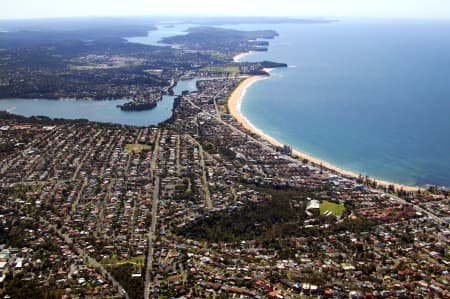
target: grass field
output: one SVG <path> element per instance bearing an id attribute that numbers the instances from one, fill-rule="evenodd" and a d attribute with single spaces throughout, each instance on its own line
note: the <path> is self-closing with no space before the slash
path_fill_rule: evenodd
<path id="1" fill-rule="evenodd" d="M 144 265 L 145 260 L 145 256 L 143 255 L 141 256 L 131 257 L 127 259 L 119 259 L 117 255 L 113 255 L 110 259 L 103 263 L 112 266 L 117 265 L 128 264 L 126 263 L 137 265 Z"/>
<path id="2" fill-rule="evenodd" d="M 224 72 L 234 74 L 239 73 L 240 70 L 238 66 L 224 67 L 217 66 L 215 67 L 206 67 L 201 70 L 216 72 Z"/>
<path id="3" fill-rule="evenodd" d="M 139 153 L 143 151 L 144 150 L 149 150 L 152 148 L 148 145 L 140 144 L 127 144 L 125 147 L 128 153 L 132 152 Z"/>
<path id="4" fill-rule="evenodd" d="M 337 204 L 327 201 L 323 201 L 320 205 L 320 214 L 323 215 L 328 211 L 332 212 L 336 217 L 341 217 L 344 212 L 346 208 L 345 207 L 343 204 Z"/>
<path id="5" fill-rule="evenodd" d="M 128 263 L 134 264 L 143 265 L 145 261 L 145 256 L 142 255 L 142 256 L 133 257 L 128 259 L 117 260 L 118 265 L 119 264 Z"/>

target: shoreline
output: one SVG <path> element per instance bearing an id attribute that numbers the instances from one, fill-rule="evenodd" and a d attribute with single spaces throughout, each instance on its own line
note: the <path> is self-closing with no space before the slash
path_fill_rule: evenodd
<path id="1" fill-rule="evenodd" d="M 283 146 L 283 144 L 271 136 L 267 135 L 261 130 L 255 127 L 241 112 L 241 105 L 247 89 L 253 84 L 258 81 L 268 79 L 268 76 L 250 76 L 240 82 L 236 89 L 231 94 L 227 103 L 228 109 L 230 113 L 237 121 L 240 124 L 246 129 L 254 133 L 275 146 Z M 292 156 L 309 160 L 309 162 L 317 165 L 317 166 L 321 165 L 325 168 L 345 176 L 349 176 L 357 179 L 359 175 L 349 170 L 346 170 L 300 150 L 292 148 Z M 423 188 L 416 186 L 409 186 L 380 179 L 370 177 L 371 180 L 375 180 L 379 184 L 387 186 L 392 185 L 397 189 L 402 189 L 405 191 L 416 191 Z M 270 72 L 270 69 L 265 69 L 265 71 Z M 242 54 L 248 55 L 246 52 Z"/>
<path id="2" fill-rule="evenodd" d="M 244 52 L 236 55 L 232 58 L 234 62 L 239 62 L 239 60 L 248 55 L 255 53 L 255 51 L 247 51 L 249 52 Z"/>

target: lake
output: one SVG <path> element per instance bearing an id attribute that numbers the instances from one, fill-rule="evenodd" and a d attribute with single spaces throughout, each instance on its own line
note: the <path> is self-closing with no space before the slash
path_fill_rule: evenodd
<path id="1" fill-rule="evenodd" d="M 109 122 L 127 125 L 144 126 L 156 125 L 168 119 L 172 116 L 172 112 L 175 96 L 164 95 L 161 101 L 159 101 L 154 109 L 142 111 L 123 111 L 115 106 L 130 101 L 126 99 L 98 101 L 76 100 L 59 100 L 37 99 L 4 99 L 0 100 L 0 110 L 6 110 L 12 113 L 27 116 L 39 115 L 46 116 L 53 118 L 79 119 L 81 118 L 99 122 Z M 179 81 L 174 88 L 175 95 L 180 95 L 183 90 L 196 91 L 196 79 Z"/>

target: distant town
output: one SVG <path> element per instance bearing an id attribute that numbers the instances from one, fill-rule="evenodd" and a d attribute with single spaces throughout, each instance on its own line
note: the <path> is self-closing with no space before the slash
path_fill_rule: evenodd
<path id="1" fill-rule="evenodd" d="M 277 147 L 243 127 L 230 113 L 228 103 L 231 94 L 247 76 L 268 74 L 263 69 L 287 66 L 277 62 L 237 63 L 232 58 L 241 52 L 263 51 L 276 31 L 240 31 L 198 27 L 186 35 L 170 38 L 164 43 L 177 43 L 181 48 L 146 46 L 119 41 L 59 42 L 0 49 L 0 97 L 60 99 L 66 98 L 99 100 L 129 98 L 134 108 L 144 103 L 156 102 L 182 78 L 197 78 L 197 91 L 184 93 L 176 98 L 172 117 L 158 126 L 138 127 L 78 120 L 51 119 L 43 116 L 25 117 L 0 111 L 0 298 L 386 298 L 450 298 L 450 201 L 448 188 L 432 186 L 416 190 L 407 190 L 363 176 L 355 177 L 345 175 L 293 154 L 289 145 Z"/>
<path id="2" fill-rule="evenodd" d="M 230 75 L 245 74 L 266 74 L 263 68 L 286 65 L 271 62 L 238 64 L 231 59 L 235 54 L 251 51 L 266 51 L 268 42 L 255 40 L 259 38 L 273 38 L 277 33 L 273 31 L 253 31 L 249 32 L 226 29 L 216 29 L 212 27 L 200 27 L 179 39 L 175 37 L 163 41 L 166 43 L 181 43 L 191 50 L 183 50 L 166 47 L 150 46 L 126 42 L 122 39 L 114 40 L 97 39 L 92 41 L 70 40 L 62 40 L 58 42 L 51 42 L 44 40 L 36 44 L 32 43 L 19 47 L 7 47 L 0 51 L 1 62 L 0 79 L 0 98 L 47 99 L 73 99 L 96 100 L 130 99 L 129 103 L 117 107 L 123 110 L 147 110 L 155 107 L 163 94 L 170 94 L 172 86 L 183 75 L 207 77 L 226 73 Z M 7 36 L 0 36 L 0 44 L 10 42 Z M 198 44 L 198 40 L 208 41 Z M 199 47 L 204 50 L 193 51 Z"/>

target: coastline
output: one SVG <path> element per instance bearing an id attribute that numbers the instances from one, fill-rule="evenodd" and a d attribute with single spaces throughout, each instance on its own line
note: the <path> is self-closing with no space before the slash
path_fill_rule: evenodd
<path id="1" fill-rule="evenodd" d="M 248 55 L 255 53 L 255 51 L 247 51 L 249 52 L 245 52 L 238 54 L 234 56 L 233 57 L 233 61 L 235 62 L 239 62 L 239 60 Z"/>
<path id="2" fill-rule="evenodd" d="M 261 130 L 255 127 L 241 112 L 241 104 L 247 90 L 252 84 L 260 80 L 267 79 L 270 77 L 266 76 L 250 76 L 243 80 L 231 94 L 227 103 L 228 109 L 230 113 L 243 127 L 259 136 L 270 143 L 275 146 L 283 146 L 283 144 L 274 138 L 266 134 Z M 321 165 L 325 168 L 343 175 L 352 177 L 356 179 L 360 175 L 351 171 L 343 169 L 326 161 L 320 159 L 302 151 L 297 149 L 292 149 L 292 155 L 301 158 L 306 159 L 317 165 Z M 406 191 L 416 191 L 420 188 L 417 186 L 409 186 L 397 183 L 395 183 L 371 177 L 373 179 L 379 184 L 387 186 L 392 185 L 397 189 L 402 189 Z M 264 69 L 265 71 L 270 73 L 270 69 Z M 243 55 L 248 55 L 248 53 L 243 53 Z"/>

